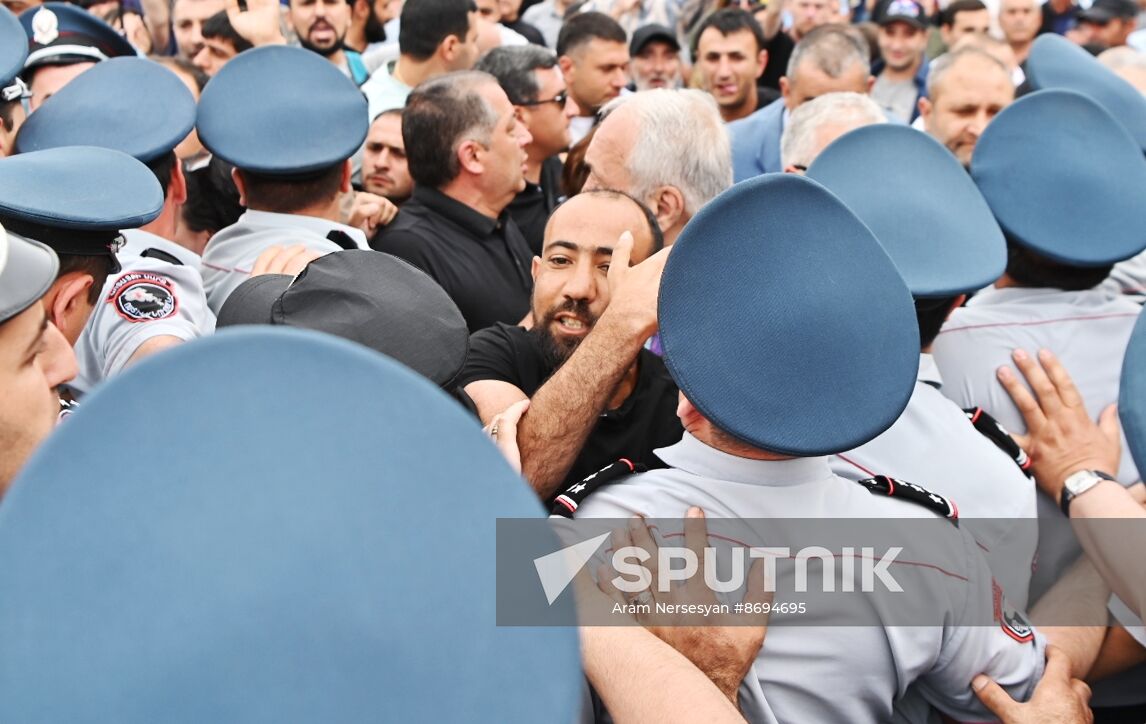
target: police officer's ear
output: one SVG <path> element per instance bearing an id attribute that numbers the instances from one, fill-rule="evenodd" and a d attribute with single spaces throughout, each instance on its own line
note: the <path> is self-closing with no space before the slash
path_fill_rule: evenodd
<path id="1" fill-rule="evenodd" d="M 678 188 L 668 185 L 657 187 L 645 201 L 652 210 L 657 219 L 660 228 L 664 233 L 678 225 L 682 226 L 686 219 L 685 201 L 682 193 Z"/>
<path id="2" fill-rule="evenodd" d="M 64 272 L 55 281 L 44 296 L 44 304 L 50 320 L 63 334 L 69 344 L 74 345 L 89 317 L 93 304 L 91 291 L 94 285 L 93 275 L 81 270 Z"/>
<path id="3" fill-rule="evenodd" d="M 929 123 L 930 116 L 933 109 L 933 104 L 927 97 L 920 97 L 918 101 L 918 106 L 919 114 L 926 128 Z"/>
<path id="4" fill-rule="evenodd" d="M 178 207 L 186 203 L 188 194 L 186 177 L 181 163 L 178 162 L 174 164 L 169 184 L 167 190 L 167 200 Z"/>
<path id="5" fill-rule="evenodd" d="M 339 189 L 341 193 L 349 193 L 353 190 L 352 185 L 353 166 L 351 159 L 346 159 L 343 163 L 340 185 Z"/>

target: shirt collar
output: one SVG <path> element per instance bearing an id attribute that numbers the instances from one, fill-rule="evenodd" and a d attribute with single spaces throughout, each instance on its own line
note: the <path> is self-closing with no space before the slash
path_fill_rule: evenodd
<path id="1" fill-rule="evenodd" d="M 307 229 L 325 238 L 333 230 L 340 231 L 348 235 L 362 248 L 367 248 L 367 240 L 364 232 L 360 229 L 327 219 L 310 216 L 294 214 L 287 214 L 247 209 L 242 215 L 239 221 L 248 225 L 275 228 Z"/>
<path id="2" fill-rule="evenodd" d="M 919 368 L 917 375 L 917 381 L 924 383 L 929 384 L 939 390 L 942 386 L 942 380 L 939 369 L 932 354 L 928 353 L 921 353 Z"/>
<path id="3" fill-rule="evenodd" d="M 412 197 L 428 208 L 480 237 L 490 236 L 502 223 L 502 218 L 491 218 L 477 211 L 465 204 L 433 188 L 416 185 Z"/>
<path id="4" fill-rule="evenodd" d="M 1044 300 L 1050 297 L 1065 295 L 1071 298 L 1076 298 L 1080 295 L 1091 294 L 1102 295 L 1106 293 L 1096 289 L 1069 292 L 1065 290 L 1053 288 L 1015 287 L 1000 287 L 991 286 L 979 292 L 968 302 L 966 306 L 997 304 L 1028 300 Z"/>
<path id="5" fill-rule="evenodd" d="M 826 457 L 798 458 L 780 461 L 758 460 L 740 457 L 715 449 L 700 441 L 686 431 L 680 442 L 672 446 L 656 450 L 656 455 L 671 467 L 703 477 L 730 482 L 775 487 L 800 485 L 833 477 Z"/>

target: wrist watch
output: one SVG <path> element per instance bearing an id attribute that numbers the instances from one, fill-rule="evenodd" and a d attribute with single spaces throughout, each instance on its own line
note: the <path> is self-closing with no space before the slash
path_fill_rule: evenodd
<path id="1" fill-rule="evenodd" d="M 1113 477 L 1103 472 L 1095 470 L 1081 470 L 1066 476 L 1060 498 L 1060 507 L 1064 515 L 1069 518 L 1069 510 L 1072 500 L 1092 488 L 1103 480 L 1115 481 Z"/>

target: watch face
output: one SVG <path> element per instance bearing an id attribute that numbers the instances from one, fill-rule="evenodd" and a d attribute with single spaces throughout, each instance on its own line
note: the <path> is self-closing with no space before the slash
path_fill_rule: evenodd
<path id="1" fill-rule="evenodd" d="M 1101 480 L 1101 478 L 1092 472 L 1084 470 L 1076 472 L 1067 477 L 1064 483 L 1064 488 L 1074 495 L 1081 493 Z"/>

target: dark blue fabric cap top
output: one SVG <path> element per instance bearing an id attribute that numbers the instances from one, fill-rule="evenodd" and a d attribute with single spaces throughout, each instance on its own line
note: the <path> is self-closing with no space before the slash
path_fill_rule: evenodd
<path id="1" fill-rule="evenodd" d="M 7 8 L 0 6 L 0 89 L 7 86 L 21 72 L 28 50 L 25 33 L 19 21 Z"/>
<path id="2" fill-rule="evenodd" d="M 1126 127 L 1142 149 L 1146 152 L 1146 99 L 1140 91 L 1103 64 L 1083 48 L 1061 36 L 1046 32 L 1035 39 L 1024 67 L 1027 79 L 1035 90 L 1053 89 L 1072 90 L 1090 96 Z"/>
<path id="3" fill-rule="evenodd" d="M 1091 98 L 1069 90 L 1045 90 L 1023 96 L 998 114 L 979 138 L 972 158 L 971 174 L 1001 227 L 1011 240 L 1053 261 L 1081 267 L 1102 266 L 1126 259 L 1146 248 L 1146 158 L 1125 127 Z"/>
<path id="4" fill-rule="evenodd" d="M 40 151 L 0 159 L 0 221 L 12 220 L 56 228 L 95 231 L 130 229 L 144 225 L 156 218 L 162 210 L 164 199 L 162 188 L 152 171 L 131 156 L 110 149 L 81 146 Z"/>
<path id="5" fill-rule="evenodd" d="M 496 626 L 496 518 L 542 518 L 538 500 L 462 408 L 428 381 L 388 358 L 350 342 L 308 330 L 247 327 L 196 340 L 141 362 L 96 391 L 41 449 L 14 483 L 0 512 L 0 720 L 153 724 L 304 722 L 552 722 L 566 720 L 578 709 L 581 689 L 577 631 L 571 602 L 558 626 L 526 629 Z M 173 445 L 173 435 L 195 444 Z"/>
<path id="6" fill-rule="evenodd" d="M 1118 405 L 1118 414 L 1129 449 L 1136 466 L 1146 466 L 1146 314 L 1140 314 L 1128 343 L 1122 366 Z M 1115 471 L 1104 471 L 1113 474 Z"/>
<path id="7" fill-rule="evenodd" d="M 793 175 L 769 174 L 739 183 L 705 206 L 686 226 L 669 257 L 661 283 L 658 310 L 665 362 L 686 397 L 718 428 L 759 449 L 796 456 L 817 456 L 851 449 L 879 435 L 899 417 L 914 388 L 920 349 L 913 299 L 891 261 L 867 227 L 835 196 L 813 180 Z"/>
<path id="8" fill-rule="evenodd" d="M 326 59 L 311 51 L 287 46 L 268 46 L 246 51 L 227 63 L 206 87 L 199 103 L 198 126 L 200 139 L 209 150 L 240 169 L 267 175 L 291 176 L 317 172 L 346 160 L 362 145 L 368 129 L 367 102 L 356 86 Z"/>
<path id="9" fill-rule="evenodd" d="M 932 137 L 907 126 L 876 124 L 852 130 L 827 147 L 810 166 L 806 175 L 827 187 L 870 228 L 894 262 L 915 297 L 940 297 L 975 291 L 991 284 L 1003 273 L 1006 263 L 1005 239 L 986 202 L 958 160 Z"/>
<path id="10" fill-rule="evenodd" d="M 193 95 L 176 74 L 164 66 L 145 58 L 115 58 L 98 64 L 78 76 L 46 100 L 23 124 L 17 138 L 17 153 L 65 146 L 86 145 L 118 150 L 146 163 L 172 151 L 194 127 L 196 107 Z"/>

